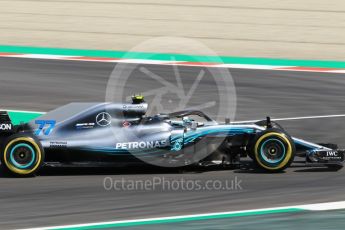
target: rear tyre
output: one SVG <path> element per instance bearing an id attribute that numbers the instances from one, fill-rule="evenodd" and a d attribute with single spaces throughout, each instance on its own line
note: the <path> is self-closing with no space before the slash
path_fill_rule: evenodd
<path id="1" fill-rule="evenodd" d="M 25 177 L 26 176 L 33 176 L 39 170 L 43 163 L 44 159 L 44 152 L 42 147 L 39 141 L 33 136 L 26 134 L 15 134 L 6 139 L 1 149 L 1 165 L 5 171 L 13 175 Z"/>
<path id="2" fill-rule="evenodd" d="M 253 159 L 257 166 L 269 172 L 277 172 L 282 171 L 291 165 L 295 155 L 295 148 L 294 143 L 290 137 L 285 133 L 280 130 L 276 129 L 271 129 L 264 131 L 257 136 L 254 141 L 251 152 Z"/>

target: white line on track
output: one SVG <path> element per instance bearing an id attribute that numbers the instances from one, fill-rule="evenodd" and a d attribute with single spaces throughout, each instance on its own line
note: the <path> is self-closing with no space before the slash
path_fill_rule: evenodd
<path id="1" fill-rule="evenodd" d="M 332 210 L 336 210 L 345 209 L 345 201 L 340 201 L 338 202 L 330 202 L 324 203 L 312 204 L 302 205 L 298 206 L 299 208 L 311 211 L 321 211 Z"/>
<path id="2" fill-rule="evenodd" d="M 61 55 L 43 54 L 14 54 L 16 53 L 2 54 L 0 52 L 0 57 L 24 58 L 35 59 L 47 59 L 71 61 L 97 62 L 122 63 L 137 63 L 141 64 L 162 65 L 171 65 L 188 66 L 207 67 L 216 68 L 255 69 L 269 70 L 288 71 L 298 71 L 307 72 L 330 73 L 345 73 L 345 69 L 329 68 L 306 67 L 298 66 L 280 66 L 264 64 L 260 65 L 254 64 L 235 64 L 213 63 L 197 63 L 186 61 L 174 61 L 158 60 L 136 59 L 128 59 L 110 58 L 98 57 L 76 56 Z"/>
<path id="3" fill-rule="evenodd" d="M 231 218 L 231 214 L 248 214 L 257 215 L 261 213 L 272 211 L 272 212 L 282 210 L 287 210 L 286 213 L 290 209 L 305 211 L 317 211 L 336 210 L 345 209 L 345 201 L 340 201 L 338 202 L 334 202 L 320 203 L 300 205 L 290 206 L 277 207 L 261 209 L 255 209 L 236 211 L 224 212 L 206 213 L 202 214 L 186 215 L 173 216 L 153 218 L 137 219 L 126 220 L 103 222 L 91 223 L 72 225 L 66 225 L 46 227 L 32 228 L 24 229 L 27 230 L 43 230 L 62 229 L 83 228 L 87 228 L 97 229 L 97 225 L 100 228 L 108 228 L 105 226 L 113 225 L 128 224 L 132 223 L 145 224 L 151 223 L 153 224 L 157 221 L 166 221 L 167 223 L 185 219 L 191 218 L 212 219 L 218 216 L 227 215 Z"/>
<path id="4" fill-rule="evenodd" d="M 282 121 L 297 120 L 314 119 L 331 118 L 336 118 L 345 117 L 345 114 L 338 114 L 334 115 L 327 115 L 309 116 L 294 117 L 282 118 L 271 118 L 272 121 Z M 234 124 L 249 123 L 253 123 L 261 120 L 248 120 L 246 121 L 235 121 L 230 123 Z"/>

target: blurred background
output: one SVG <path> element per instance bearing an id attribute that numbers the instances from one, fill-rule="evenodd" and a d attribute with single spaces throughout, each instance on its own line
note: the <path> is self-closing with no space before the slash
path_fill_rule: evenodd
<path id="1" fill-rule="evenodd" d="M 220 0 L 216 1 L 210 0 L 105 0 L 69 0 L 0 0 L 0 45 L 21 45 L 72 48 L 117 50 L 129 50 L 137 44 L 150 38 L 162 36 L 176 36 L 197 39 L 221 55 L 304 59 L 339 60 L 345 60 L 343 45 L 345 41 L 345 2 L 341 0 L 324 1 L 320 0 L 287 0 L 283 1 L 265 0 Z"/>

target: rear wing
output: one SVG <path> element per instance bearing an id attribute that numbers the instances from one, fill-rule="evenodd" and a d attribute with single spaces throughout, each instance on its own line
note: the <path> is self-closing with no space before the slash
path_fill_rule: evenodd
<path id="1" fill-rule="evenodd" d="M 11 120 L 9 116 L 7 111 L 0 111 L 0 133 L 2 133 L 13 132 L 14 130 L 14 125 L 13 125 Z"/>

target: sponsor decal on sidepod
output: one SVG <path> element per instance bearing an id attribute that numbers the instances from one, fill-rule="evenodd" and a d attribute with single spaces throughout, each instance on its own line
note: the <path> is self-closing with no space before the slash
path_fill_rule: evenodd
<path id="1" fill-rule="evenodd" d="M 11 130 L 12 128 L 12 124 L 0 124 L 0 130 Z"/>
<path id="2" fill-rule="evenodd" d="M 167 145 L 167 141 L 165 140 L 162 140 L 158 141 L 150 141 L 134 142 L 130 142 L 116 143 L 116 149 L 142 149 L 149 148 L 166 147 Z"/>

